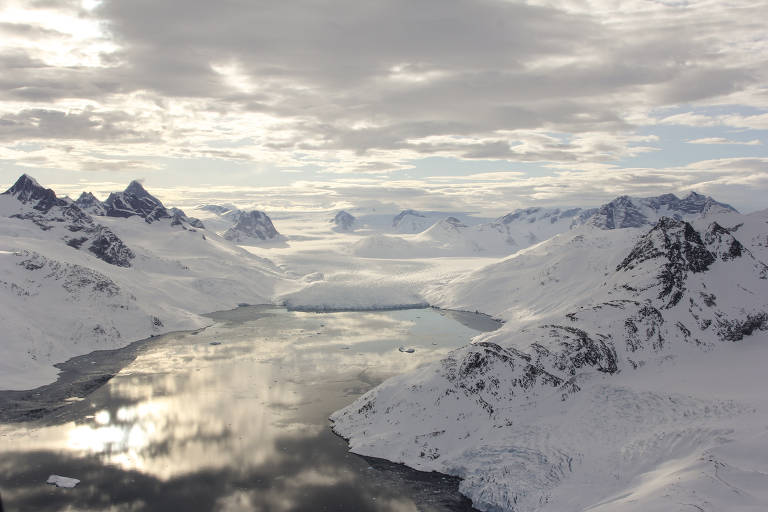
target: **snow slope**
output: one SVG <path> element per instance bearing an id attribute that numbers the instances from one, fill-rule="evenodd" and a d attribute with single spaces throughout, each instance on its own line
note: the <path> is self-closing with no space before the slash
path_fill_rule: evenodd
<path id="1" fill-rule="evenodd" d="M 349 439 L 352 452 L 400 461 L 419 469 L 446 472 L 464 478 L 461 489 L 481 510 L 760 510 L 768 506 L 764 460 L 768 460 L 765 428 L 768 408 L 753 386 L 768 383 L 759 366 L 768 354 L 768 267 L 758 258 L 766 226 L 762 216 L 743 216 L 720 209 L 691 223 L 665 217 L 649 228 L 604 230 L 588 224 L 428 292 L 431 303 L 485 311 L 508 321 L 500 330 L 477 337 L 473 344 L 411 374 L 393 378 L 333 415 L 334 431 Z"/>
<path id="2" fill-rule="evenodd" d="M 122 217 L 91 217 L 70 201 L 57 199 L 53 191 L 42 187 L 24 175 L 9 192 L 0 196 L 0 320 L 3 327 L 3 356 L 0 360 L 0 389 L 26 389 L 54 381 L 57 372 L 53 364 L 92 350 L 119 347 L 152 334 L 171 330 L 197 328 L 208 322 L 198 314 L 234 307 L 240 302 L 257 303 L 270 302 L 277 282 L 283 279 L 283 273 L 268 261 L 253 255 L 209 231 L 174 222 L 175 215 L 156 215 L 160 210 L 152 208 L 152 223 L 137 215 Z"/>

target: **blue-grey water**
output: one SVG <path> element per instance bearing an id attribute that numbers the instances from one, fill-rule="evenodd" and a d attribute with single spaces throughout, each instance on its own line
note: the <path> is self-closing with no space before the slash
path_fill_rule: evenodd
<path id="1" fill-rule="evenodd" d="M 200 511 L 416 511 L 472 510 L 470 503 L 457 493 L 458 480 L 433 473 L 422 473 L 397 465 L 348 453 L 345 441 L 330 432 L 327 417 L 391 375 L 406 372 L 465 344 L 480 331 L 496 328 L 496 323 L 480 315 L 425 309 L 378 312 L 306 313 L 258 305 L 210 315 L 216 323 L 200 332 L 175 333 L 154 339 L 141 350 L 136 358 L 104 385 L 80 400 L 72 399 L 52 417 L 30 422 L 0 424 L 0 494 L 6 512 L 19 510 Z M 60 489 L 44 483 L 51 473 L 81 479 L 74 489 Z M 416 349 L 411 353 L 399 351 L 400 347 Z"/>

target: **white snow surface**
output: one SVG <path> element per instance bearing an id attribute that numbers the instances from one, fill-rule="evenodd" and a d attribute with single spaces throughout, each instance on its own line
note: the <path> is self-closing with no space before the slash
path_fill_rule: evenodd
<path id="1" fill-rule="evenodd" d="M 532 208 L 517 211 L 490 222 L 472 223 L 466 222 L 455 216 L 448 216 L 438 219 L 429 227 L 414 234 L 396 234 L 378 233 L 357 241 L 352 247 L 353 254 L 364 257 L 377 258 L 422 258 L 445 257 L 470 257 L 474 256 L 495 257 L 506 256 L 563 232 L 570 230 L 581 222 L 577 214 L 581 209 L 564 210 L 553 208 Z M 425 223 L 429 218 L 418 218 Z M 412 230 L 404 230 L 403 233 L 408 233 Z M 409 219 L 411 214 L 403 218 Z"/>
<path id="2" fill-rule="evenodd" d="M 768 381 L 762 362 L 768 360 L 768 282 L 762 258 L 765 253 L 766 214 L 745 215 L 720 212 L 694 221 L 690 247 L 674 244 L 690 236 L 683 223 L 671 221 L 666 228 L 603 230 L 585 225 L 424 292 L 430 304 L 482 311 L 507 321 L 501 329 L 476 337 L 469 346 L 415 372 L 390 379 L 332 416 L 335 431 L 349 440 L 352 452 L 401 462 L 418 469 L 444 472 L 464 478 L 460 488 L 480 510 L 549 511 L 577 510 L 612 511 L 754 511 L 768 508 L 768 399 L 760 393 Z M 734 254 L 734 238 L 743 245 L 740 257 Z M 730 230 L 719 230 L 711 224 L 716 220 Z"/>

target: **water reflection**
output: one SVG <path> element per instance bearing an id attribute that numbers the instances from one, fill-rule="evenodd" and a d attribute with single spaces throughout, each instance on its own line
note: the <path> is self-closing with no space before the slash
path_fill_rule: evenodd
<path id="1" fill-rule="evenodd" d="M 468 503 L 455 493 L 455 483 L 439 475 L 419 474 L 393 465 L 348 454 L 345 442 L 330 433 L 326 417 L 387 377 L 414 368 L 468 342 L 478 332 L 428 309 L 374 313 L 304 313 L 262 308 L 242 308 L 217 319 L 218 323 L 202 332 L 170 335 L 160 339 L 102 388 L 70 407 L 79 408 L 77 421 L 56 426 L 4 425 L 0 428 L 2 488 L 6 509 L 72 509 L 165 510 L 172 507 L 190 510 L 469 510 Z M 83 483 L 69 493 L 42 485 L 50 472 L 82 479 Z M 396 348 L 404 344 L 417 349 L 412 355 L 399 352 Z"/>

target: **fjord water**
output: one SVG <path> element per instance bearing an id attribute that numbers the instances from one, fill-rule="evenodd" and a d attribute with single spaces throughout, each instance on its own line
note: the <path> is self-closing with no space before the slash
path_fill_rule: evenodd
<path id="1" fill-rule="evenodd" d="M 425 309 L 370 312 L 306 313 L 268 306 L 254 306 L 210 315 L 215 324 L 199 332 L 176 333 L 156 338 L 140 352 L 136 359 L 95 392 L 67 406 L 54 424 L 28 423 L 0 425 L 0 491 L 6 510 L 197 510 L 245 511 L 342 510 L 355 511 L 472 510 L 469 502 L 457 493 L 458 480 L 434 473 L 420 473 L 393 463 L 349 454 L 345 441 L 330 432 L 327 417 L 391 375 L 407 372 L 466 343 L 480 331 L 496 329 L 497 323 L 480 315 Z M 50 473 L 77 478 L 82 481 L 75 489 L 60 489 L 44 484 Z M 416 349 L 411 353 L 399 351 L 400 347 Z"/>

